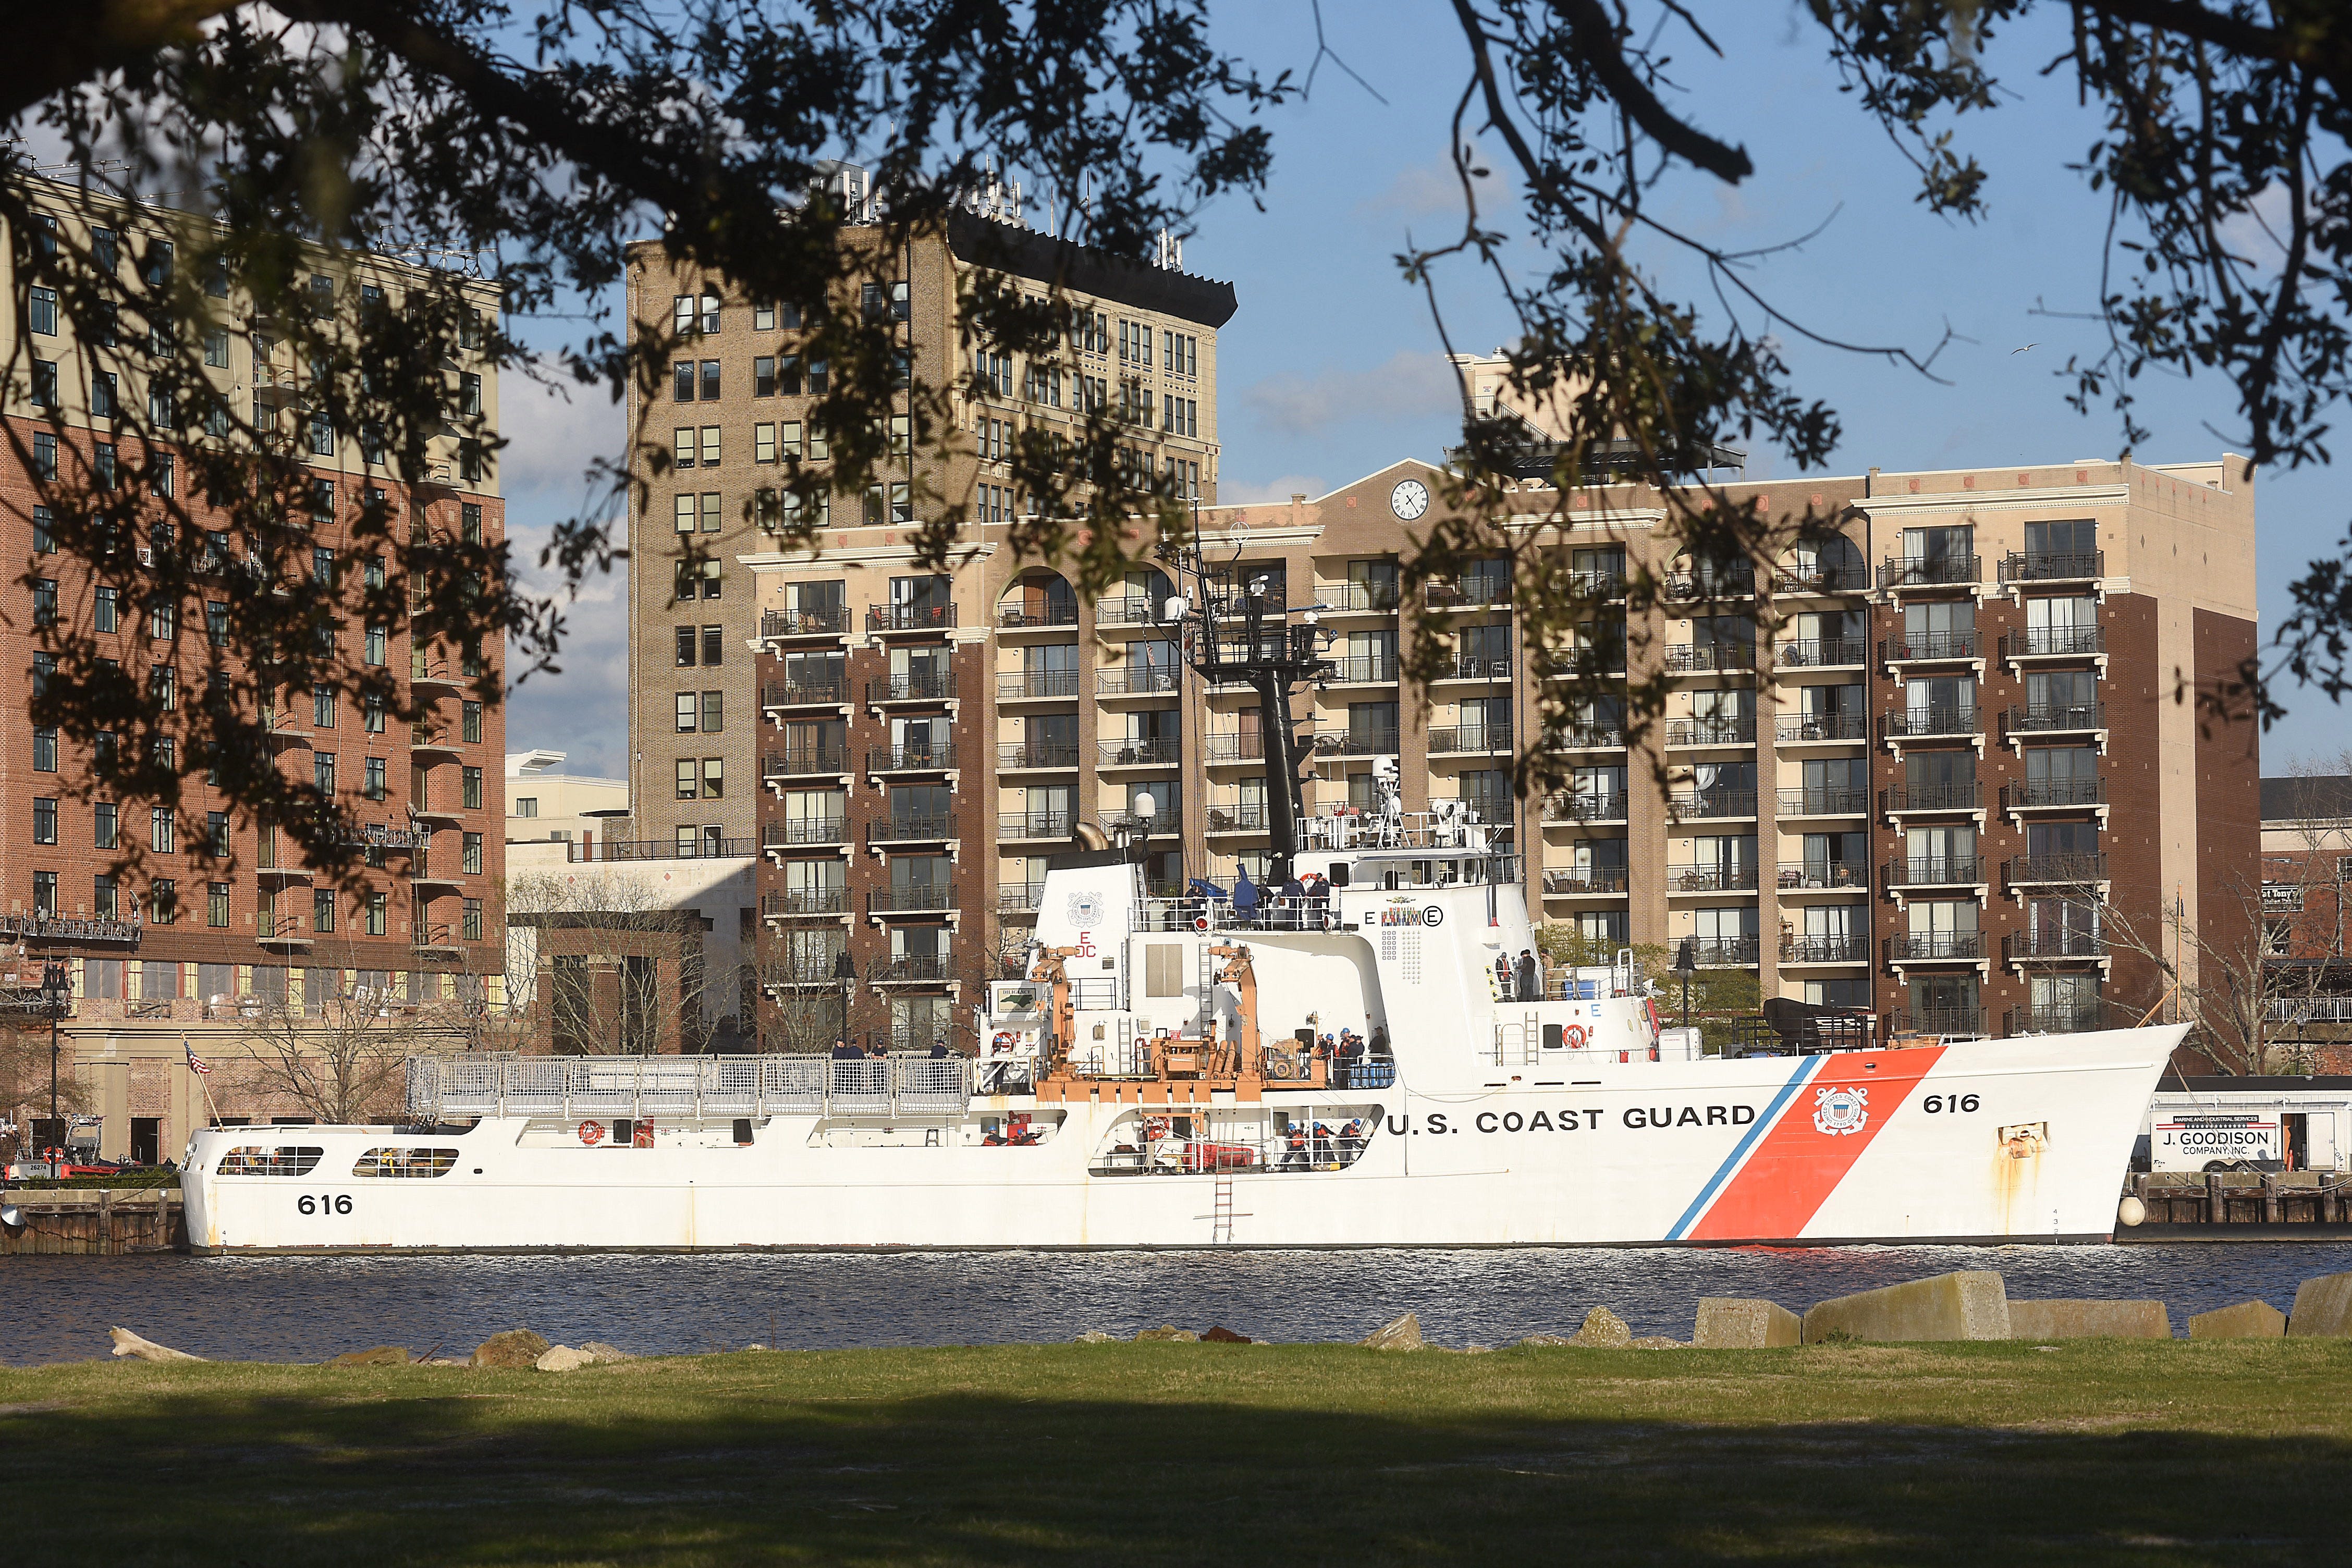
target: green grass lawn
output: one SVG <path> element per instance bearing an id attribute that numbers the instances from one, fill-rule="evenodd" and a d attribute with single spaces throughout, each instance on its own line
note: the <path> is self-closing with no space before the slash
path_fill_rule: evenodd
<path id="1" fill-rule="evenodd" d="M 568 1373 L 96 1363 L 0 1373 L 0 1537 L 11 1562 L 126 1564 L 944 1563 L 2199 1563 L 2345 1562 L 2352 1451 L 2352 1342 L 1825 1346 L 1758 1352 L 1518 1350 L 1477 1356 L 1319 1346 L 1113 1345 L 741 1354 L 650 1360 Z"/>

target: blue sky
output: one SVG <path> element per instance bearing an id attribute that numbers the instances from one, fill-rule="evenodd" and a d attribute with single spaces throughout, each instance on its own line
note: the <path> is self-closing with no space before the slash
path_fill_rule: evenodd
<path id="1" fill-rule="evenodd" d="M 1811 23 L 1780 0 L 1721 0 L 1696 7 L 1724 49 L 1719 60 L 1677 45 L 1685 109 L 1714 134 L 1747 147 L 1758 172 L 1738 188 L 1679 169 L 1661 191 L 1662 215 L 1705 241 L 1732 249 L 1781 244 L 1829 223 L 1805 247 L 1761 262 L 1750 280 L 1795 319 L 1838 339 L 1927 349 L 1954 330 L 1936 368 L 1948 384 L 1782 335 L 1801 389 L 1839 410 L 1845 433 L 1829 471 L 2049 462 L 2118 453 L 2122 439 L 2113 414 L 2075 415 L 2055 374 L 2071 352 L 2095 350 L 2094 326 L 2032 313 L 2082 310 L 2096 298 L 2105 205 L 2065 164 L 2084 154 L 2097 129 L 2063 80 L 2033 74 L 2061 46 L 2056 37 L 1997 41 L 1992 59 L 2022 97 L 1961 123 L 1959 135 L 1990 169 L 1990 216 L 1972 226 L 1934 218 L 1912 201 L 1912 171 L 1839 88 Z M 1324 5 L 1326 37 L 1386 104 L 1325 59 L 1308 100 L 1274 113 L 1276 171 L 1261 206 L 1227 197 L 1202 212 L 1186 251 L 1187 269 L 1233 280 L 1241 309 L 1220 336 L 1223 494 L 1229 500 L 1319 492 L 1408 455 L 1435 459 L 1457 419 L 1435 322 L 1392 258 L 1407 244 L 1459 229 L 1462 206 L 1445 160 L 1448 120 L 1466 73 L 1466 55 L 1443 0 L 1349 0 Z M 625 631 L 617 584 L 593 584 L 579 607 L 562 675 L 533 677 L 514 694 L 509 745 L 563 748 L 584 768 L 619 773 L 626 746 Z M 552 405 L 515 385 L 508 395 L 509 518 L 520 542 L 578 500 L 582 453 L 618 445 L 621 421 L 608 407 Z M 2331 550 L 2352 512 L 2328 469 L 2261 476 L 2260 580 L 2266 624 L 2304 562 Z M 2135 455 L 2158 462 L 2208 459 L 2229 447 L 2233 403 L 2226 384 L 2211 380 L 2145 384 L 2139 417 L 2155 434 Z M 1220 16 L 1221 45 L 1271 72 L 1314 63 L 1317 34 L 1308 0 L 1269 0 Z M 2347 748 L 2346 716 L 2320 695 L 2293 692 L 2289 718 L 2263 742 L 2266 773 Z M 1457 347 L 1487 350 L 1509 334 L 1491 282 L 1463 263 L 1440 275 L 1440 299 Z M 1769 479 L 1795 472 L 1783 457 L 1759 448 L 1748 471 Z M 1507 189 L 1496 186 L 1489 216 L 1514 233 Z M 1699 280 L 1662 251 L 1667 280 L 1690 291 Z"/>

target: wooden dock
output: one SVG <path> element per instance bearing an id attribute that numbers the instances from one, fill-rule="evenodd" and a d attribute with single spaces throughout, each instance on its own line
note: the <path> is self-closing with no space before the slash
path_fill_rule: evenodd
<path id="1" fill-rule="evenodd" d="M 180 1188 L 176 1184 L 157 1188 L 61 1188 L 47 1190 L 11 1190 L 5 1198 L 19 1211 L 20 1227 L 0 1226 L 0 1256 L 28 1254 L 112 1256 L 185 1250 L 186 1240 Z"/>
<path id="2" fill-rule="evenodd" d="M 2138 1226 L 2116 1226 L 2116 1243 L 2336 1241 L 2352 1239 L 2352 1179 L 2334 1172 L 2231 1172 L 2138 1173 L 2132 1177 L 2126 1194 L 2139 1198 L 2147 1209 L 2147 1219 Z"/>

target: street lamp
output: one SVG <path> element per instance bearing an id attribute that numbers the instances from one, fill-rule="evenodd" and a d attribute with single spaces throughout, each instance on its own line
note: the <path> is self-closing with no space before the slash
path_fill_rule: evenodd
<path id="1" fill-rule="evenodd" d="M 838 1038 L 845 1042 L 848 1038 L 851 997 L 856 976 L 855 964 L 845 947 L 837 952 L 833 966 L 833 978 L 840 984 L 842 1005 Z"/>
<path id="2" fill-rule="evenodd" d="M 51 1026 L 51 1079 L 49 1101 L 50 1123 L 61 1151 L 66 1141 L 65 1131 L 59 1119 L 59 1064 L 60 1057 L 59 1023 L 66 1011 L 68 998 L 69 983 L 67 966 L 61 962 L 51 961 L 45 965 L 41 994 Z"/>
<path id="3" fill-rule="evenodd" d="M 1683 988 L 1682 1026 L 1688 1028 L 1690 983 L 1696 967 L 1695 938 L 1685 937 L 1679 946 L 1672 971 L 1681 976 Z"/>

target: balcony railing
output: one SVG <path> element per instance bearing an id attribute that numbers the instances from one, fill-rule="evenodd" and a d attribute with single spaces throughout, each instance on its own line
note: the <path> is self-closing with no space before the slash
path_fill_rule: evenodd
<path id="1" fill-rule="evenodd" d="M 845 749 L 838 746 L 788 750 L 784 752 L 764 753 L 761 769 L 763 778 L 844 773 L 849 770 Z"/>
<path id="2" fill-rule="evenodd" d="M 836 847 L 848 842 L 846 816 L 828 816 L 813 818 L 788 818 L 763 824 L 761 837 L 762 849 Z"/>
<path id="3" fill-rule="evenodd" d="M 1669 571 L 1665 581 L 1668 597 L 1683 599 L 1752 596 L 1755 590 L 1755 574 L 1752 563 L 1742 562 L 1727 565 Z"/>
<path id="4" fill-rule="evenodd" d="M 1871 586 L 1867 566 L 1857 561 L 1850 565 L 1806 568 L 1780 568 L 1773 574 L 1773 592 L 1777 595 L 1832 595 L 1867 592 Z"/>
<path id="5" fill-rule="evenodd" d="M 1985 949 L 1982 931 L 1943 931 L 1898 933 L 1885 938 L 1885 957 L 1887 963 L 1981 961 Z"/>
<path id="6" fill-rule="evenodd" d="M 2096 656 L 2105 652 L 2104 627 L 2096 626 L 2036 626 L 2003 634 L 2000 644 L 2001 656 L 2010 660 L 2031 658 Z"/>
<path id="7" fill-rule="evenodd" d="M 1757 815 L 1757 796 L 1754 791 L 1725 790 L 1706 790 L 1675 795 L 1669 798 L 1669 809 L 1678 819 L 1727 818 L 1752 817 Z"/>
<path id="8" fill-rule="evenodd" d="M 1752 745 L 1756 739 L 1756 717 L 1751 713 L 1734 716 L 1669 720 L 1666 730 L 1665 743 L 1670 747 Z"/>
<path id="9" fill-rule="evenodd" d="M 1783 939 L 1779 961 L 1782 965 L 1860 963 L 1868 962 L 1867 936 L 1860 932 L 1831 935 L 1801 935 Z"/>
<path id="10" fill-rule="evenodd" d="M 1313 586 L 1318 602 L 1333 610 L 1351 612 L 1392 613 L 1400 607 L 1402 595 L 1397 584 L 1349 580 L 1337 583 L 1318 581 Z"/>
<path id="11" fill-rule="evenodd" d="M 1943 887 L 1975 886 L 1985 882 L 1985 863 L 1981 856 L 1941 858 L 1899 858 L 1889 861 L 1882 869 L 1882 886 L 1887 888 Z"/>
<path id="12" fill-rule="evenodd" d="M 1927 586 L 1932 587 L 1975 584 L 1981 579 L 1981 559 L 1974 554 L 1964 556 L 1911 557 L 1887 558 L 1879 571 L 1878 584 L 1882 589 Z"/>
<path id="13" fill-rule="evenodd" d="M 1778 888 L 1783 891 L 1834 890 L 1866 890 L 1870 885 L 1868 867 L 1865 863 L 1820 859 L 1781 863 L 1778 869 Z"/>
<path id="14" fill-rule="evenodd" d="M 1977 1006 L 1919 1006 L 1892 1011 L 1888 1016 L 1888 1035 L 1980 1036 L 1984 1033 L 1982 1010 Z"/>
<path id="15" fill-rule="evenodd" d="M 1701 863 L 1669 866 L 1666 869 L 1666 888 L 1671 892 L 1686 893 L 1753 890 L 1759 887 L 1759 868 L 1753 864 Z"/>
<path id="16" fill-rule="evenodd" d="M 1848 742 L 1866 740 L 1868 733 L 1867 715 L 1860 711 L 1817 714 L 1780 718 L 1777 724 L 1777 740 L 1782 743 L 1799 743 L 1819 742 Z"/>
<path id="17" fill-rule="evenodd" d="M 765 683 L 762 689 L 762 707 L 778 708 L 799 706 L 837 706 L 849 700 L 849 684 L 845 676 L 827 681 L 807 682 L 773 681 Z"/>
<path id="18" fill-rule="evenodd" d="M 1400 732 L 1396 730 L 1347 730 L 1319 731 L 1312 737 L 1314 752 L 1319 756 L 1372 756 L 1395 754 L 1399 752 Z M 1259 738 L 1242 737 L 1245 740 L 1263 744 Z M 1247 755 L 1262 754 L 1255 752 L 1244 752 Z"/>
<path id="19" fill-rule="evenodd" d="M 1435 678 L 1441 680 L 1494 681 L 1510 679 L 1515 672 L 1515 662 L 1510 658 L 1473 655 L 1457 655 L 1443 663 Z M 1379 676 L 1367 679 L 1385 679 Z"/>
<path id="20" fill-rule="evenodd" d="M 1627 650 L 1622 640 L 1613 639 L 1603 646 L 1582 643 L 1538 655 L 1536 661 L 1538 671 L 1549 678 L 1579 679 L 1596 674 L 1602 678 L 1622 678 L 1627 671 Z"/>
<path id="21" fill-rule="evenodd" d="M 1626 587 L 1626 572 L 1622 566 L 1596 568 L 1572 569 L 1559 574 L 1555 579 L 1562 594 L 1578 597 L 1603 599 L 1623 597 Z"/>
<path id="22" fill-rule="evenodd" d="M 1912 739 L 1972 736 L 1979 732 L 1979 710 L 1974 707 L 1912 708 L 1885 715 L 1882 721 L 1882 735 L 1895 739 Z"/>
<path id="23" fill-rule="evenodd" d="M 1754 669 L 1756 650 L 1753 643 L 1693 643 L 1667 645 L 1664 650 L 1664 669 L 1673 673 L 1700 673 L 1715 671 L 1742 671 Z"/>
<path id="24" fill-rule="evenodd" d="M 1103 697 L 1140 696 L 1177 692 L 1180 685 L 1180 673 L 1173 668 L 1160 666 L 1142 666 L 1124 669 L 1097 672 L 1097 694 Z"/>
<path id="25" fill-rule="evenodd" d="M 951 700 L 958 697 L 957 677 L 951 672 L 933 670 L 910 672 L 870 679 L 866 685 L 866 701 L 870 704 L 915 701 L 930 702 Z"/>
<path id="26" fill-rule="evenodd" d="M 949 771 L 957 766 L 955 747 L 950 742 L 876 746 L 868 749 L 866 765 L 868 773 Z"/>
<path id="27" fill-rule="evenodd" d="M 2042 926 L 2003 937 L 2004 960 L 2012 963 L 2094 961 L 2110 956 L 2110 942 L 2103 931 L 2063 926 Z"/>
<path id="28" fill-rule="evenodd" d="M 1431 754 L 1509 752 L 1512 748 L 1512 731 L 1509 725 L 1488 725 L 1437 728 L 1430 731 L 1428 749 Z"/>
<path id="29" fill-rule="evenodd" d="M 999 701 L 1034 699 L 1075 698 L 1078 690 L 1078 671 L 1074 668 L 1029 670 L 1014 674 L 1001 674 L 998 679 L 997 694 Z"/>
<path id="30" fill-rule="evenodd" d="M 950 630 L 957 626 L 957 605 L 950 604 L 907 604 L 868 606 L 866 625 L 869 632 L 923 632 Z"/>
<path id="31" fill-rule="evenodd" d="M 1880 792 L 1880 810 L 1890 815 L 1976 811 L 1982 806 L 1982 786 L 1979 782 L 1963 782 L 1892 786 Z"/>
<path id="32" fill-rule="evenodd" d="M 959 900 L 952 884 L 948 882 L 917 882 L 901 886 L 877 887 L 868 890 L 867 908 L 869 913 L 926 913 L 946 911 L 959 907 Z"/>
<path id="33" fill-rule="evenodd" d="M 1261 760 L 1265 755 L 1265 738 L 1261 733 L 1210 733 L 1205 738 L 1208 760 L 1213 763 L 1229 763 Z M 1318 750 L 1321 737 L 1318 735 Z"/>
<path id="34" fill-rule="evenodd" d="M 850 625 L 850 613 L 845 605 L 826 609 L 801 610 L 766 610 L 761 613 L 759 634 L 762 639 L 810 637 L 834 637 L 846 634 Z"/>
<path id="35" fill-rule="evenodd" d="M 1172 737 L 1154 737 L 1097 742 L 1097 767 L 1173 766 L 1181 761 L 1181 741 Z"/>
<path id="36" fill-rule="evenodd" d="M 897 816 L 870 822 L 866 828 L 866 840 L 869 847 L 888 844 L 937 842 L 953 839 L 957 834 L 957 816 L 951 813 Z"/>
<path id="37" fill-rule="evenodd" d="M 1622 894 L 1628 886 L 1628 868 L 1622 865 L 1598 865 L 1591 867 L 1548 868 L 1542 872 L 1542 892 L 1548 896 L 1573 896 Z"/>
<path id="38" fill-rule="evenodd" d="M 942 984 L 953 978 L 950 956 L 946 953 L 909 953 L 895 956 L 873 967 L 865 978 L 875 984 Z"/>
<path id="39" fill-rule="evenodd" d="M 2103 550 L 2085 552 L 2009 552 L 1999 566 L 2000 582 L 2053 582 L 2095 580 L 2105 576 Z"/>
<path id="40" fill-rule="evenodd" d="M 1147 596 L 1128 595 L 1100 600 L 1096 604 L 1095 614 L 1097 626 L 1134 626 L 1157 624 L 1163 606 Z"/>
<path id="41" fill-rule="evenodd" d="M 1045 885 L 1041 882 L 1001 884 L 998 889 L 997 907 L 1000 913 L 1012 914 L 1034 912 L 1039 910 Z"/>
<path id="42" fill-rule="evenodd" d="M 1757 936 L 1695 936 L 1673 943 L 1678 956 L 1685 942 L 1689 944 L 1696 963 L 1702 967 L 1741 967 L 1756 965 L 1759 960 L 1759 942 Z"/>
<path id="43" fill-rule="evenodd" d="M 1381 684 L 1394 682 L 1399 679 L 1399 660 L 1393 655 L 1360 655 L 1337 658 L 1331 661 L 1333 671 L 1329 679 L 1332 683 L 1357 684 Z"/>
<path id="44" fill-rule="evenodd" d="M 1547 822 L 1615 822 L 1627 820 L 1627 796 L 1622 792 L 1607 794 L 1570 791 L 1546 797 L 1542 808 L 1542 819 Z"/>
<path id="45" fill-rule="evenodd" d="M 1625 748 L 1625 741 L 1622 730 L 1613 726 L 1570 724 L 1555 732 L 1549 743 L 1549 749 L 1559 751 L 1617 750 Z"/>
<path id="46" fill-rule="evenodd" d="M 1882 662 L 1891 664 L 1973 660 L 1979 657 L 1979 640 L 1975 630 L 1920 633 L 1880 639 L 1878 655 Z"/>
<path id="47" fill-rule="evenodd" d="M 1831 787 L 1783 787 L 1779 795 L 1779 815 L 1783 816 L 1867 816 L 1869 809 L 1869 793 L 1865 788 Z"/>
<path id="48" fill-rule="evenodd" d="M 999 839 L 1056 839 L 1069 837 L 1076 819 L 1074 811 L 1046 812 L 1005 813 L 999 816 L 997 831 Z"/>
<path id="49" fill-rule="evenodd" d="M 2029 780 L 2002 785 L 2001 805 L 2008 810 L 2094 807 L 2106 804 L 2105 778 L 2095 777 Z"/>
<path id="50" fill-rule="evenodd" d="M 2003 1016 L 2003 1035 L 2012 1037 L 2038 1034 L 2062 1034 L 2095 1032 L 2105 1027 L 2103 1006 L 2095 999 L 2086 1002 L 2009 1009 Z"/>
<path id="51" fill-rule="evenodd" d="M 2352 995 L 2334 994 L 2295 994 L 2270 997 L 2266 1014 L 2272 1021 L 2289 1024 L 2308 1023 L 2352 1023 Z"/>
<path id="52" fill-rule="evenodd" d="M 1784 668 L 1827 668 L 1860 666 L 1867 662 L 1867 641 L 1863 638 L 1811 638 L 1793 639 L 1778 644 L 1775 652 L 1776 663 Z"/>
<path id="53" fill-rule="evenodd" d="M 1077 624 L 1077 611 L 1075 603 L 1065 605 L 1049 604 L 1042 608 L 1029 608 L 1019 605 L 999 605 L 995 623 L 1001 629 L 1027 629 L 1074 626 Z"/>
<path id="54" fill-rule="evenodd" d="M 763 918 L 787 918 L 841 915 L 848 910 L 848 893 L 845 886 L 764 893 L 761 899 L 761 912 Z"/>
<path id="55" fill-rule="evenodd" d="M 1156 811 L 1147 817 L 1129 811 L 1112 811 L 1103 813 L 1100 819 L 1103 827 L 1115 833 L 1121 831 L 1144 837 L 1170 837 L 1179 834 L 1181 826 L 1181 804 L 1172 803 L 1165 813 Z"/>
<path id="56" fill-rule="evenodd" d="M 1009 742 L 999 747 L 999 768 L 1007 771 L 1027 771 L 1076 769 L 1078 764 L 1078 748 L 1075 742 Z"/>
<path id="57" fill-rule="evenodd" d="M 1251 832 L 1267 831 L 1270 818 L 1264 802 L 1235 802 L 1230 804 L 1212 805 L 1207 808 L 1208 831 L 1214 833 Z"/>
<path id="58" fill-rule="evenodd" d="M 2011 858 L 2006 869 L 2011 885 L 2040 884 L 2089 885 L 2107 880 L 2107 856 L 2102 852 L 2069 852 Z"/>
<path id="59" fill-rule="evenodd" d="M 1506 607 L 1511 603 L 1511 584 L 1507 580 L 1479 577 L 1465 580 L 1438 579 L 1428 582 L 1424 588 L 1425 604 L 1432 609 L 1450 609 Z"/>
<path id="60" fill-rule="evenodd" d="M 765 988 L 841 987 L 845 980 L 834 973 L 835 960 L 828 956 L 808 955 L 768 963 L 761 966 L 761 982 Z"/>
<path id="61" fill-rule="evenodd" d="M 2005 728 L 2009 733 L 2060 733 L 2097 731 L 2105 728 L 2103 703 L 2092 702 L 2019 708 L 2008 709 Z"/>

